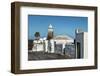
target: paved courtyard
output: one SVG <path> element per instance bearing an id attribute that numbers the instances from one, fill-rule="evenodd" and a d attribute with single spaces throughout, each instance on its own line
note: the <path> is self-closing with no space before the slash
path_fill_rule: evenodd
<path id="1" fill-rule="evenodd" d="M 28 60 L 47 60 L 60 59 L 70 59 L 72 58 L 66 55 L 57 54 L 53 53 L 41 52 L 28 52 Z"/>

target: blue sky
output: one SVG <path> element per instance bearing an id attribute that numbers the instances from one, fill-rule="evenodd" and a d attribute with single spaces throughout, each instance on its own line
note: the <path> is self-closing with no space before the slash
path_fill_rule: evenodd
<path id="1" fill-rule="evenodd" d="M 54 29 L 54 33 L 57 35 L 58 34 L 65 34 L 69 35 L 74 38 L 75 34 L 75 29 L 77 28 L 82 29 L 82 30 L 87 32 L 88 30 L 88 18 L 86 17 L 82 17 L 68 16 L 51 16 L 37 15 L 28 15 L 28 39 L 34 39 L 34 36 L 35 32 L 40 32 L 41 37 L 47 36 L 48 28 L 49 24 L 51 24 L 52 25 Z"/>

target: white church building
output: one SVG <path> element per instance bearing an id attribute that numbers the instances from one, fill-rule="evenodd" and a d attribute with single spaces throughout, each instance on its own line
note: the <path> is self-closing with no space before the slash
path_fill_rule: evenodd
<path id="1" fill-rule="evenodd" d="M 43 38 L 41 38 L 38 40 L 33 40 L 33 45 L 34 45 L 32 49 L 32 52 L 41 51 L 47 52 L 50 53 L 55 53 L 59 54 L 72 56 L 72 54 L 74 58 L 87 58 L 87 32 L 80 32 L 77 28 L 75 35 L 75 39 L 72 38 L 65 34 L 55 35 L 54 34 L 54 29 L 52 25 L 50 24 L 48 28 L 48 32 L 47 37 Z"/>

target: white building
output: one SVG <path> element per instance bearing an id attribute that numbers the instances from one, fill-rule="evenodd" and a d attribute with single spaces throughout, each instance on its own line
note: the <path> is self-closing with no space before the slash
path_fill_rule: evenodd
<path id="1" fill-rule="evenodd" d="M 88 33 L 87 32 L 83 32 L 78 29 L 77 28 L 76 33 L 75 37 L 76 35 L 75 40 L 76 54 L 76 58 L 87 58 L 88 56 Z"/>
<path id="2" fill-rule="evenodd" d="M 48 33 L 47 38 L 48 39 L 44 38 L 38 40 L 34 40 L 33 42 L 33 46 L 34 45 L 32 49 L 34 51 L 43 51 L 51 53 L 63 53 L 63 51 L 65 47 L 66 44 L 72 43 L 75 41 L 70 37 L 69 36 L 62 34 L 64 35 L 58 35 L 54 36 L 54 29 L 51 24 L 50 24 L 48 28 Z M 59 49 L 60 51 L 55 51 Z M 56 47 L 57 47 L 57 48 L 56 49 Z M 60 49 L 59 48 L 60 46 Z"/>
<path id="3" fill-rule="evenodd" d="M 32 51 L 43 51 L 44 49 L 44 43 L 43 39 L 38 39 L 40 40 L 33 40 L 33 46 Z"/>
<path id="4" fill-rule="evenodd" d="M 54 29 L 51 24 L 50 24 L 48 28 L 48 32 L 47 37 L 43 38 L 38 39 L 40 40 L 35 40 L 33 41 L 33 45 L 34 45 L 32 49 L 33 53 L 35 51 L 42 51 L 50 53 L 55 53 L 69 55 L 74 58 L 87 58 L 88 49 L 87 42 L 88 42 L 87 37 L 87 35 L 88 37 L 87 32 L 83 32 L 78 29 L 75 31 L 75 42 L 74 44 L 74 39 L 73 39 L 69 36 L 65 34 L 55 35 L 54 34 Z"/>
<path id="5" fill-rule="evenodd" d="M 65 34 L 60 34 L 62 35 L 57 35 L 54 37 L 55 45 L 56 45 L 55 48 L 55 53 L 65 54 L 64 53 L 64 51 L 66 44 L 70 44 L 74 42 L 74 40 L 72 38 Z"/>

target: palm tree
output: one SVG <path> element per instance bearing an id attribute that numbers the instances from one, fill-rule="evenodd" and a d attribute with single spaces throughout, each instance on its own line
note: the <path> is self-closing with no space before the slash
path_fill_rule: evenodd
<path id="1" fill-rule="evenodd" d="M 36 39 L 38 44 L 38 40 L 40 39 L 40 33 L 39 32 L 35 32 L 34 37 L 35 35 L 35 41 Z M 36 52 L 37 50 L 37 44 L 36 46 Z"/>
<path id="2" fill-rule="evenodd" d="M 40 38 L 40 33 L 39 32 L 35 32 L 35 34 L 34 35 L 36 40 L 39 40 Z"/>

